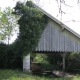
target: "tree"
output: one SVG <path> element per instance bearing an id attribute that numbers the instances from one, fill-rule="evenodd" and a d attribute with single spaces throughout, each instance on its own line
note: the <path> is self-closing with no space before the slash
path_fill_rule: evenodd
<path id="1" fill-rule="evenodd" d="M 7 40 L 8 40 L 8 45 L 9 43 L 10 37 L 12 36 L 14 31 L 16 31 L 18 25 L 17 24 L 17 19 L 19 18 L 12 14 L 12 12 L 13 10 L 9 7 L 7 7 L 7 9 L 6 7 L 4 11 L 0 11 L 0 41 Z"/>
<path id="2" fill-rule="evenodd" d="M 27 1 L 27 2 L 28 3 L 24 4 L 20 2 L 18 2 L 15 8 L 13 9 L 15 9 L 14 14 L 19 15 L 21 16 L 18 22 L 19 26 L 20 25 L 19 29 L 20 33 L 19 31 L 19 36 L 18 40 L 20 41 L 20 46 L 21 46 L 20 50 L 22 50 L 22 53 L 25 54 L 29 53 L 33 51 L 34 51 L 34 50 L 37 45 L 39 41 L 39 39 L 43 30 L 44 30 L 45 26 L 47 23 L 47 16 L 45 15 L 40 11 L 36 8 L 34 6 L 32 2 L 31 1 Z"/>

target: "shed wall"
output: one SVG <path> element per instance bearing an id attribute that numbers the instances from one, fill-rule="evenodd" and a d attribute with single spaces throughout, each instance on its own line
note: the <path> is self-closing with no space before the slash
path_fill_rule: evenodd
<path id="1" fill-rule="evenodd" d="M 51 20 L 50 20 L 42 34 L 40 40 L 38 44 L 38 46 L 37 46 L 35 51 L 48 51 L 63 52 L 80 52 L 80 39 L 76 36 L 72 34 L 72 33 L 65 29 L 55 22 Z"/>

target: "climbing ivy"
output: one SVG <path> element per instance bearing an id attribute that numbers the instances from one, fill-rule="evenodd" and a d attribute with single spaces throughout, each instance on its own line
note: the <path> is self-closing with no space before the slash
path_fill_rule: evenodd
<path id="1" fill-rule="evenodd" d="M 36 46 L 38 45 L 39 39 L 41 35 L 41 34 L 45 28 L 46 25 L 48 20 L 47 16 L 42 13 L 39 9 L 37 9 L 31 1 L 27 1 L 26 4 L 24 4 L 20 2 L 17 3 L 15 8 L 13 9 L 15 9 L 14 14 L 19 15 L 21 16 L 18 22 L 19 26 L 20 24 L 19 28 L 20 32 L 19 33 L 19 39 L 18 37 L 20 45 L 21 49 L 19 49 L 23 51 L 22 52 L 24 55 L 33 51 L 34 51 Z"/>

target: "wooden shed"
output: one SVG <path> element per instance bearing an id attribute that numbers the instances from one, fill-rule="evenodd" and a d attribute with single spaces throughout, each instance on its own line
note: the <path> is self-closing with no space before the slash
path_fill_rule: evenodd
<path id="1" fill-rule="evenodd" d="M 64 70 L 65 68 L 65 53 L 68 52 L 80 52 L 80 35 L 78 34 L 67 26 L 55 18 L 44 10 L 35 4 L 34 3 L 35 7 L 36 7 L 40 10 L 46 15 L 47 15 L 49 19 L 48 24 L 47 24 L 45 29 L 42 34 L 38 44 L 36 47 L 35 51 L 33 52 L 44 52 L 42 53 L 47 52 L 51 52 L 51 53 L 55 52 L 64 53 L 62 54 L 63 60 L 63 65 L 64 63 L 63 68 Z M 24 68 L 25 65 L 25 61 L 23 61 L 23 70 L 25 67 Z"/>
<path id="2" fill-rule="evenodd" d="M 37 8 L 41 10 L 44 14 L 48 16 L 49 20 L 49 21 L 47 25 L 41 36 L 38 46 L 36 47 L 36 51 L 47 51 L 54 52 L 52 51 L 59 52 L 80 52 L 80 35 L 78 34 L 67 26 L 58 20 L 48 13 L 36 5 Z"/>

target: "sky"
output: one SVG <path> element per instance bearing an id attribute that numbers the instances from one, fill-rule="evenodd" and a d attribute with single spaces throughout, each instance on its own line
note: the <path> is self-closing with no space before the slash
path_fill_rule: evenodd
<path id="1" fill-rule="evenodd" d="M 34 1 L 34 2 L 45 10 L 59 20 L 64 23 L 73 30 L 79 34 L 80 34 L 80 7 L 78 3 L 77 5 L 77 0 L 65 0 L 65 3 L 69 5 L 70 6 L 66 6 L 63 4 L 61 4 L 62 8 L 62 9 L 65 13 L 66 14 L 62 14 L 62 18 L 61 15 L 59 12 L 59 8 L 57 3 L 56 0 L 39 0 L 40 1 L 38 4 L 38 0 L 32 0 Z M 0 5 L 1 9 L 5 9 L 3 8 L 10 6 L 12 8 L 15 6 L 17 1 L 20 1 L 18 0 L 0 0 Z M 10 43 L 14 41 L 16 37 L 17 39 L 17 36 L 15 35 L 14 34 L 14 38 L 13 36 Z M 27 1 L 25 0 L 19 0 L 22 1 Z"/>
<path id="2" fill-rule="evenodd" d="M 65 3 L 68 4 L 69 6 L 65 6 L 64 4 L 62 4 L 62 10 L 67 14 L 63 14 L 62 17 L 61 16 L 59 12 L 59 8 L 57 3 L 56 0 L 41 0 L 40 5 L 45 10 L 56 18 L 71 28 L 73 30 L 79 34 L 80 34 L 80 7 L 79 4 L 77 4 L 77 0 L 65 0 Z M 59 0 L 58 1 L 59 1 Z M 58 2 L 59 3 L 59 2 Z M 43 3 L 43 4 L 42 4 Z M 60 6 L 60 5 L 59 5 Z M 69 7 L 70 6 L 70 7 Z"/>

